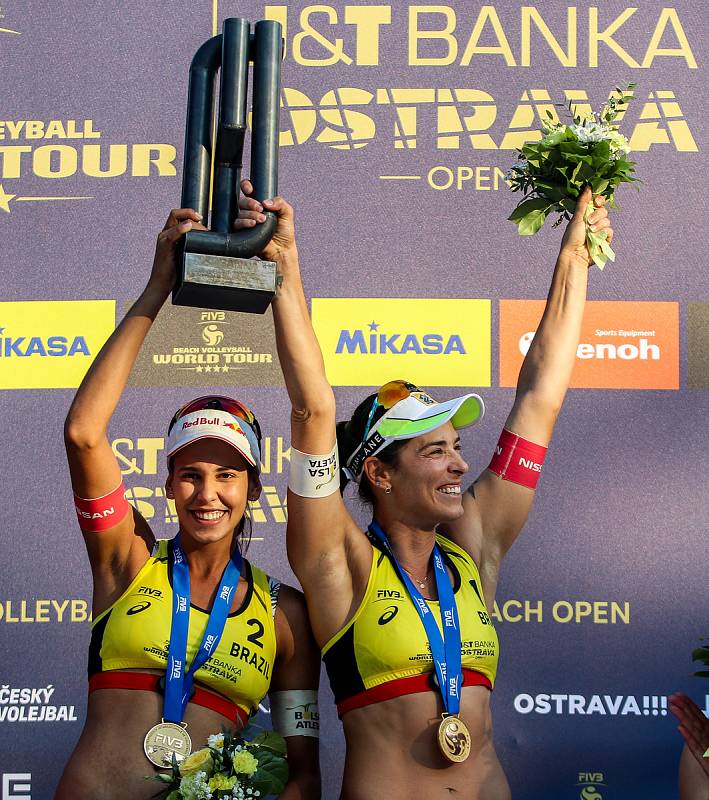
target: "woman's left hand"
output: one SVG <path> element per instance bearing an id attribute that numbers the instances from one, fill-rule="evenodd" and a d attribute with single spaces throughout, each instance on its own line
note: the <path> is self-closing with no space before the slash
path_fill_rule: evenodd
<path id="1" fill-rule="evenodd" d="M 588 250 L 586 240 L 586 221 L 592 232 L 606 231 L 607 235 L 606 241 L 610 244 L 613 238 L 613 232 L 605 205 L 606 199 L 601 195 L 593 198 L 591 188 L 587 186 L 578 198 L 574 214 L 568 224 L 562 240 L 560 251 L 560 257 L 566 256 L 574 260 L 580 261 L 588 267 L 593 262 Z M 585 222 L 584 217 L 588 204 L 593 202 L 595 209 Z"/>
<path id="2" fill-rule="evenodd" d="M 678 729 L 689 749 L 699 763 L 705 773 L 709 778 L 709 757 L 705 757 L 705 752 L 709 751 L 709 721 L 698 706 L 688 696 L 681 693 L 676 693 L 669 696 L 669 710 L 680 722 Z"/>

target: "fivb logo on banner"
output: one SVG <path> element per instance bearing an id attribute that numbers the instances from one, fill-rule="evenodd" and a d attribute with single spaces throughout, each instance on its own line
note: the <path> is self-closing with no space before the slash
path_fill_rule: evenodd
<path id="1" fill-rule="evenodd" d="M 679 307 L 677 302 L 588 301 L 585 308 L 576 362 L 570 385 L 577 388 L 664 389 L 679 390 Z M 500 386 L 515 387 L 522 361 L 530 346 L 545 305 L 543 300 L 501 300 L 500 305 Z"/>
<path id="2" fill-rule="evenodd" d="M 188 386 L 205 387 L 243 385 L 269 386 L 282 384 L 283 380 L 277 354 L 272 319 L 268 316 L 254 315 L 247 326 L 240 322 L 239 315 L 230 312 L 166 305 L 154 323 L 139 354 L 130 378 L 131 386 Z"/>
<path id="3" fill-rule="evenodd" d="M 48 388 L 77 388 L 102 345 L 114 330 L 115 320 L 115 302 L 111 300 L 90 301 L 33 301 L 0 303 L 0 386 L 5 389 Z"/>
<path id="4" fill-rule="evenodd" d="M 490 386 L 490 300 L 468 299 L 316 298 L 312 301 L 313 325 L 321 346 L 329 380 L 335 386 L 377 386 L 396 378 L 404 378 L 421 386 Z"/>

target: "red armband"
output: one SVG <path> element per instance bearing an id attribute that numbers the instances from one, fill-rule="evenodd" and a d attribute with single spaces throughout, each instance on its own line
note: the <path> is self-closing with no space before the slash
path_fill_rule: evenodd
<path id="1" fill-rule="evenodd" d="M 131 508 L 125 497 L 125 488 L 122 480 L 118 487 L 108 494 L 96 499 L 87 499 L 81 498 L 74 494 L 75 507 L 77 514 L 80 528 L 85 532 L 100 532 L 113 527 L 125 518 Z"/>
<path id="2" fill-rule="evenodd" d="M 503 429 L 488 469 L 502 478 L 533 489 L 536 487 L 545 457 L 547 452 L 547 448 L 529 441 L 510 431 Z"/>

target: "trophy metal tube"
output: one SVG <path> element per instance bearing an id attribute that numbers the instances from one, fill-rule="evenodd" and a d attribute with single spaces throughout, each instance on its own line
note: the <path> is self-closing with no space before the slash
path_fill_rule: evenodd
<path id="1" fill-rule="evenodd" d="M 276 291 L 276 265 L 272 262 L 253 259 L 273 237 L 277 222 L 275 214 L 267 212 L 265 222 L 249 230 L 232 231 L 237 213 L 243 149 L 247 125 L 247 82 L 249 61 L 253 62 L 253 101 L 250 179 L 254 188 L 252 196 L 260 201 L 277 195 L 277 161 L 279 138 L 280 72 L 282 52 L 281 26 L 279 22 L 263 20 L 256 23 L 253 34 L 248 20 L 231 18 L 225 20 L 222 34 L 205 42 L 195 54 L 190 68 L 181 207 L 191 207 L 208 219 L 210 174 L 214 167 L 212 217 L 209 231 L 191 231 L 182 238 L 182 261 L 173 295 L 173 304 L 263 314 Z M 216 143 L 212 156 L 212 115 L 216 71 L 221 67 Z"/>

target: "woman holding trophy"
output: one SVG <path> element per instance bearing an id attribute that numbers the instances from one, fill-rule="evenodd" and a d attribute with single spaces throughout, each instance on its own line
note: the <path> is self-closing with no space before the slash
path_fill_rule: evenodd
<path id="1" fill-rule="evenodd" d="M 65 423 L 65 438 L 78 519 L 84 536 L 93 577 L 93 622 L 89 661 L 89 695 L 86 724 L 58 786 L 57 799 L 137 800 L 156 796 L 156 786 L 144 777 L 186 759 L 193 748 L 220 747 L 220 730 L 239 731 L 257 711 L 262 698 L 269 692 L 274 728 L 285 736 L 289 766 L 289 781 L 280 796 L 292 800 L 320 797 L 316 730 L 297 725 L 297 706 L 316 704 L 320 662 L 309 628 L 302 594 L 273 580 L 242 556 L 242 541 L 250 526 L 245 515 L 247 502 L 260 496 L 261 432 L 256 418 L 244 405 L 229 397 L 203 396 L 182 407 L 171 420 L 166 441 L 167 466 L 166 495 L 174 501 L 180 529 L 175 539 L 157 541 L 145 519 L 126 502 L 120 471 L 106 432 L 142 343 L 175 282 L 175 244 L 188 230 L 202 228 L 199 215 L 190 209 L 173 210 L 158 240 L 152 273 L 143 293 L 105 344 L 79 387 Z M 208 790 L 210 753 L 204 751 L 191 773 Z"/>
<path id="2" fill-rule="evenodd" d="M 574 364 L 586 294 L 589 263 L 584 212 L 591 231 L 613 236 L 603 198 L 593 200 L 590 188 L 583 192 L 563 237 L 544 314 L 520 372 L 515 401 L 489 465 L 467 489 L 462 488 L 469 468 L 463 455 L 458 431 L 483 417 L 483 401 L 473 393 L 440 403 L 405 380 L 394 380 L 363 400 L 348 422 L 336 425 L 335 402 L 309 316 L 300 277 L 292 208 L 281 198 L 259 203 L 249 197 L 252 187 L 245 181 L 238 228 L 262 224 L 268 211 L 278 214 L 277 236 L 262 255 L 277 262 L 283 282 L 273 303 L 278 349 L 292 406 L 292 438 L 287 545 L 290 562 L 303 587 L 314 634 L 322 652 L 342 721 L 347 745 L 342 800 L 404 799 L 455 795 L 473 800 L 505 800 L 511 792 L 493 746 L 490 698 L 498 661 L 498 642 L 490 617 L 503 558 L 522 530 L 534 497 L 534 490 Z M 358 483 L 360 496 L 373 507 L 373 520 L 365 534 L 351 517 L 340 493 L 348 479 Z"/>

